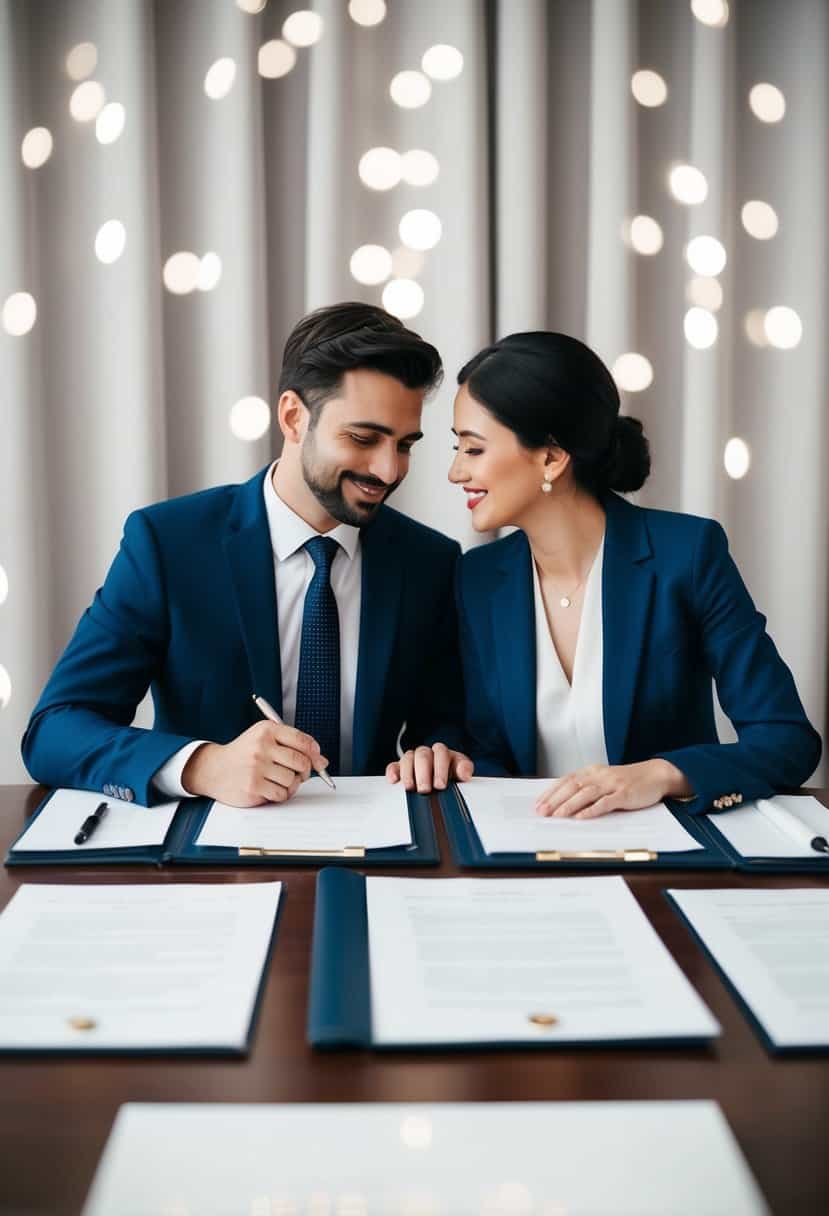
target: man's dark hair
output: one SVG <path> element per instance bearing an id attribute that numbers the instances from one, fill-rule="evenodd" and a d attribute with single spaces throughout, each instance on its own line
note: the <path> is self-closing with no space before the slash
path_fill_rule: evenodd
<path id="1" fill-rule="evenodd" d="M 378 306 L 356 302 L 346 302 L 315 310 L 300 320 L 286 341 L 277 395 L 289 390 L 295 391 L 312 414 L 312 424 L 316 422 L 323 403 L 337 393 L 345 371 L 369 367 L 393 377 L 409 388 L 421 388 L 428 392 L 437 387 L 442 377 L 441 358 L 436 348 L 408 329 L 396 318 Z"/>

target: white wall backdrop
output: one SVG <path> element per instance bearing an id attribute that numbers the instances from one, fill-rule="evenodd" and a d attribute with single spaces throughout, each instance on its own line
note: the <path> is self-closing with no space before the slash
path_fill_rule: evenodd
<path id="1" fill-rule="evenodd" d="M 460 364 L 489 339 L 519 329 L 551 327 L 585 338 L 612 366 L 625 352 L 645 355 L 653 376 L 645 390 L 623 392 L 624 408 L 645 420 L 655 466 L 640 502 L 715 516 L 726 526 L 739 565 L 797 681 L 811 718 L 825 734 L 827 691 L 827 417 L 826 402 L 829 6 L 818 0 L 506 0 L 390 0 L 378 25 L 357 24 L 380 0 L 317 1 L 322 35 L 277 79 L 259 74 L 259 48 L 282 37 L 293 3 L 222 0 L 0 0 L 0 738 L 0 781 L 24 780 L 18 741 L 44 679 L 108 568 L 127 512 L 154 499 L 247 478 L 278 449 L 274 434 L 242 439 L 230 429 L 231 409 L 243 397 L 271 400 L 284 338 L 300 314 L 345 297 L 380 301 L 384 286 L 358 284 L 349 270 L 353 250 L 370 243 L 396 252 L 393 275 L 419 282 L 424 306 L 409 323 L 441 348 L 447 381 L 426 412 L 426 436 L 395 505 L 470 544 L 463 502 L 447 483 L 454 376 Z M 371 190 L 357 174 L 361 156 L 375 147 L 428 150 L 440 165 L 434 183 Z M 389 96 L 390 81 L 439 43 L 462 51 L 463 70 L 451 80 L 433 79 L 426 104 L 404 109 Z M 222 273 L 213 288 L 176 294 L 165 286 L 162 269 L 178 251 L 219 257 Z M 113 110 L 83 123 L 70 114 L 70 100 L 83 79 L 97 81 L 126 115 L 121 135 L 103 143 Z M 422 259 L 402 245 L 397 223 L 412 208 L 428 208 L 442 221 L 441 239 Z M 685 259 L 689 240 L 716 237 L 726 252 L 725 268 L 701 281 Z M 708 188 L 704 201 L 685 205 L 669 189 L 668 172 L 682 162 L 701 170 Z M 740 216 L 750 199 L 770 204 L 780 226 L 770 240 L 750 236 Z M 776 85 L 786 105 L 779 122 L 757 117 L 748 95 L 760 83 Z M 38 168 L 25 165 L 20 149 L 27 132 L 43 126 L 52 135 L 52 153 Z M 111 263 L 96 257 L 96 235 L 113 219 L 123 224 L 126 245 Z M 659 74 L 667 91 L 660 105 L 637 101 L 631 78 L 643 68 Z M 660 250 L 638 253 L 629 227 L 637 214 L 659 224 Z M 207 96 L 204 77 L 222 59 L 232 59 L 236 72 L 222 97 Z M 726 442 L 743 439 L 751 461 L 744 477 L 730 477 L 723 464 Z M 69 68 L 66 56 L 84 42 L 94 44 L 96 61 Z M 18 298 L 25 291 L 36 301 L 36 320 L 29 329 Z M 201 265 L 204 287 L 217 263 Z"/>

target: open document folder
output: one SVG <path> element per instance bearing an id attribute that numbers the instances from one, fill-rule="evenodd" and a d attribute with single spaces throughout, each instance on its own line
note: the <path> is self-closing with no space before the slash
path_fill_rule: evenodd
<path id="1" fill-rule="evenodd" d="M 666 894 L 685 919 L 734 992 L 765 1043 L 772 1051 L 829 1049 L 829 888 L 669 890 Z"/>
<path id="2" fill-rule="evenodd" d="M 20 887 L 0 917 L 0 1052 L 171 1052 L 244 1053 L 247 1048 L 276 924 L 281 883 L 58 885 L 25 885 Z"/>
<path id="3" fill-rule="evenodd" d="M 545 1046 L 585 1044 L 705 1043 L 720 1033 L 717 1023 L 671 957 L 621 877 L 537 879 L 419 879 L 372 877 L 327 868 L 318 875 L 313 942 L 308 1037 L 313 1046 Z"/>
<path id="4" fill-rule="evenodd" d="M 542 817 L 535 813 L 535 800 L 555 782 L 548 778 L 474 778 L 440 793 L 439 799 L 453 854 L 458 864 L 480 868 L 548 866 L 582 868 L 615 866 L 655 868 L 662 866 L 729 868 L 734 864 L 714 843 L 705 823 L 659 804 L 637 811 L 615 812 L 593 819 Z"/>
<path id="5" fill-rule="evenodd" d="M 768 1216 L 769 1211 L 717 1103 L 707 1101 L 644 1101 L 636 1102 L 515 1102 L 416 1104 L 130 1104 L 120 1107 L 82 1216 L 152 1216 L 171 1211 L 208 1216 L 263 1213 L 330 1214 L 481 1216 L 482 1212 L 574 1216 Z"/>

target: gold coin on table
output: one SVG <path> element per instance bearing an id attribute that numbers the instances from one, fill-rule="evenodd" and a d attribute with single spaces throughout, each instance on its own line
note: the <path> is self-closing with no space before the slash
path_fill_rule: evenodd
<path id="1" fill-rule="evenodd" d="M 96 1028 L 97 1024 L 96 1020 L 90 1017 L 76 1015 L 67 1019 L 68 1025 L 77 1030 L 82 1031 L 90 1030 Z"/>
<path id="2" fill-rule="evenodd" d="M 559 1020 L 556 1015 L 549 1013 L 533 1013 L 528 1015 L 528 1020 L 533 1024 L 543 1028 L 547 1028 L 557 1025 Z"/>

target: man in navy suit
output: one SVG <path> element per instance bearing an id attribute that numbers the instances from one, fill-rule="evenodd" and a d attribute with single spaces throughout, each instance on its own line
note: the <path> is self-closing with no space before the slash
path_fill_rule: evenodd
<path id="1" fill-rule="evenodd" d="M 300 321 L 286 343 L 279 385 L 278 418 L 284 441 L 281 459 L 245 484 L 219 487 L 135 511 L 126 521 L 121 548 L 36 705 L 23 740 L 23 755 L 31 776 L 45 784 L 89 789 L 147 805 L 190 793 L 244 806 L 288 800 L 312 769 L 326 763 L 334 774 L 387 773 L 389 779 L 423 791 L 472 774 L 472 763 L 463 753 L 462 700 L 452 582 L 460 548 L 455 542 L 383 505 L 408 472 L 411 449 L 419 438 L 423 398 L 441 379 L 438 351 L 376 306 L 348 303 L 318 310 Z M 150 686 L 156 717 L 151 731 L 132 727 L 133 713 Z M 252 694 L 271 701 L 285 724 L 260 719 Z M 408 747 L 401 760 L 395 760 L 400 737 Z"/>

